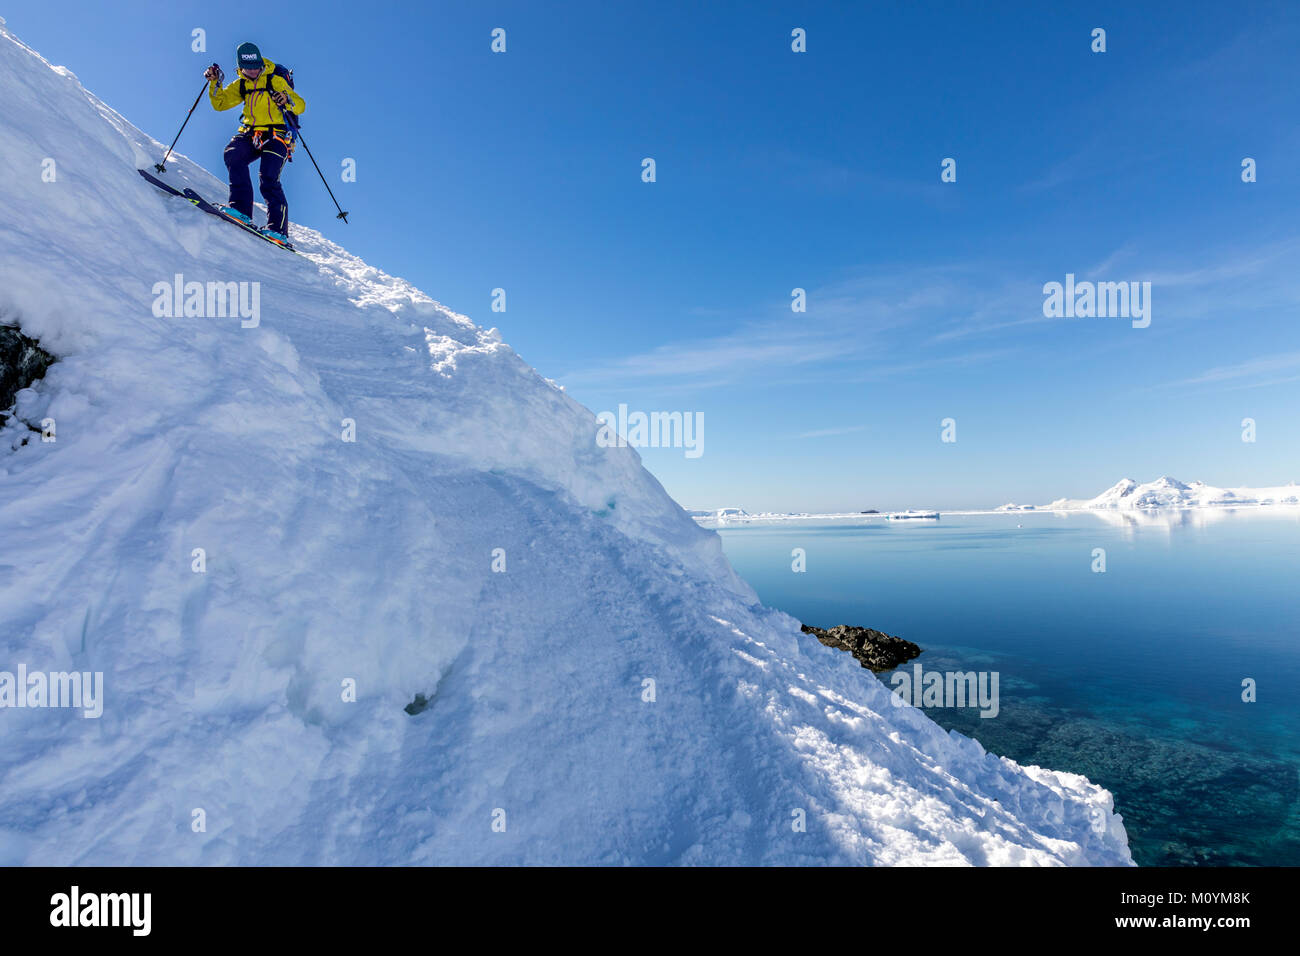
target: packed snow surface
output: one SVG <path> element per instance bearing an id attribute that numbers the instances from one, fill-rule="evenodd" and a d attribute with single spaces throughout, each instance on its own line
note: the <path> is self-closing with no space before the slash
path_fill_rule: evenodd
<path id="1" fill-rule="evenodd" d="M 137 175 L 163 148 L 85 91 L 76 79 L 0 30 L 1 313 L 59 358 L 43 380 L 18 395 L 17 416 L 54 427 L 54 442 L 14 426 L 0 445 L 0 671 L 103 673 L 102 717 L 67 708 L 0 708 L 0 864 L 782 863 L 907 864 L 1129 864 L 1132 859 L 1109 793 L 1075 774 L 1020 766 L 892 701 L 887 687 L 759 601 L 728 565 L 716 535 L 697 526 L 627 449 L 597 447 L 598 420 L 486 331 L 301 225 L 293 235 L 304 257 L 293 257 L 154 189 Z M 260 283 L 260 318 L 157 316 L 158 291 L 180 273 L 186 282 Z M 173 158 L 167 177 L 221 199 L 224 186 L 191 161 Z M 56 160 L 55 181 L 42 177 L 44 158 Z M 311 188 L 301 169 L 290 188 Z"/>

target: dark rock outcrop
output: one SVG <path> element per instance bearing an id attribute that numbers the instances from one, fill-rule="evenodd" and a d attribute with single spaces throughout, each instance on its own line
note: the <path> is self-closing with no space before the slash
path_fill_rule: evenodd
<path id="1" fill-rule="evenodd" d="M 824 645 L 849 652 L 860 662 L 861 666 L 876 672 L 891 670 L 920 655 L 922 651 L 919 646 L 911 642 L 873 629 L 847 625 L 837 625 L 828 630 L 807 625 L 801 625 L 802 632 L 814 635 Z"/>
<path id="2" fill-rule="evenodd" d="M 17 392 L 44 376 L 46 370 L 56 359 L 39 346 L 35 340 L 29 338 L 13 327 L 0 325 L 0 415 L 14 405 Z"/>

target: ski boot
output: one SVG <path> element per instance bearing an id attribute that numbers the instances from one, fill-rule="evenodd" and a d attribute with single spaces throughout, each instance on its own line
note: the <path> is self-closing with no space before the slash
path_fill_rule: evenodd
<path id="1" fill-rule="evenodd" d="M 227 217 L 257 232 L 257 228 L 252 219 L 232 207 L 217 203 L 219 204 L 213 204 Z"/>
<path id="2" fill-rule="evenodd" d="M 265 238 L 292 251 L 294 248 L 288 237 L 288 236 L 270 229 L 269 227 L 265 227 L 259 230 L 260 234 Z"/>

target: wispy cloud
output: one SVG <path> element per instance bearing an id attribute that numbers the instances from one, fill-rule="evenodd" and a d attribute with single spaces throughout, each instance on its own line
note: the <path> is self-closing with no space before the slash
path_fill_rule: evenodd
<path id="1" fill-rule="evenodd" d="M 1040 336 L 1061 329 L 1061 321 L 1042 316 L 1042 282 L 1062 277 L 1037 274 L 1024 264 L 971 261 L 938 265 L 875 267 L 808 291 L 808 312 L 791 313 L 787 300 L 776 300 L 752 310 L 710 308 L 711 326 L 733 319 L 731 331 L 697 338 L 682 337 L 638 354 L 616 357 L 560 377 L 567 386 L 613 385 L 675 391 L 760 382 L 766 385 L 805 384 L 828 377 L 843 383 L 877 380 L 937 369 L 992 363 L 1034 347 Z M 1190 320 L 1235 320 L 1300 308 L 1300 277 L 1290 265 L 1300 257 L 1300 238 L 1283 237 L 1242 249 L 1233 246 L 1203 249 L 1194 260 L 1163 249 L 1153 253 L 1137 240 L 1126 241 L 1079 276 L 1151 280 L 1159 321 L 1166 331 Z M 1231 384 L 1226 366 L 1178 385 Z M 1119 348 L 1114 339 L 1100 339 L 1096 348 Z M 1287 381 L 1276 377 L 1254 379 L 1259 385 Z"/>
<path id="2" fill-rule="evenodd" d="M 696 384 L 726 384 L 767 368 L 813 364 L 842 358 L 848 343 L 831 329 L 801 328 L 795 322 L 749 322 L 737 331 L 720 336 L 669 343 L 643 353 L 619 358 L 562 376 L 565 385 L 585 385 L 610 382 L 694 380 Z"/>
<path id="3" fill-rule="evenodd" d="M 1088 149 L 1073 154 L 1049 167 L 1042 175 L 1026 181 L 1017 188 L 1022 193 L 1038 193 L 1050 190 L 1089 175 L 1095 175 L 1101 172 L 1100 163 L 1101 156 L 1096 149 Z"/>
<path id="4" fill-rule="evenodd" d="M 1227 261 L 1219 261 L 1184 270 L 1149 273 L 1142 277 L 1163 288 L 1197 287 L 1222 283 L 1244 278 L 1254 279 L 1263 273 L 1273 271 L 1271 267 L 1281 264 L 1288 265 L 1285 274 L 1289 279 L 1294 276 L 1291 265 L 1300 253 L 1300 239 L 1288 239 L 1260 246 Z"/>
<path id="5" fill-rule="evenodd" d="M 748 176 L 757 179 L 769 178 L 778 180 L 785 186 L 796 186 L 827 193 L 845 193 L 855 197 L 874 196 L 905 197 L 911 201 L 922 201 L 934 205 L 943 205 L 951 201 L 951 191 L 945 191 L 938 178 L 938 159 L 931 175 L 929 170 L 914 176 L 889 176 L 873 171 L 869 163 L 846 163 L 785 147 L 766 147 L 758 149 L 748 149 L 734 158 L 734 163 L 743 166 Z"/>
<path id="6" fill-rule="evenodd" d="M 1131 260 L 1135 253 L 1135 244 L 1131 242 L 1125 242 L 1109 254 L 1100 262 L 1084 273 L 1088 279 L 1097 280 L 1109 280 L 1118 264 L 1127 259 Z"/>
<path id="7" fill-rule="evenodd" d="M 865 429 L 865 425 L 821 429 L 805 432 L 792 437 L 799 439 L 817 438 L 834 436 L 852 433 L 861 431 Z"/>
<path id="8" fill-rule="evenodd" d="M 608 383 L 655 383 L 665 387 L 690 381 L 699 388 L 762 377 L 766 380 L 797 369 L 853 366 L 850 375 L 875 377 L 939 363 L 979 360 L 988 353 L 953 354 L 940 346 L 951 335 L 927 335 L 928 330 L 960 327 L 983 321 L 990 310 L 1011 306 L 1012 297 L 1003 289 L 996 290 L 989 305 L 991 268 L 969 263 L 871 270 L 808 291 L 808 312 L 795 314 L 784 301 L 764 306 L 758 315 L 737 316 L 737 328 L 725 334 L 666 343 L 651 350 L 580 369 L 563 377 L 564 384 L 577 386 Z M 1037 288 L 1026 284 L 1022 300 L 1033 305 Z"/>
<path id="9" fill-rule="evenodd" d="M 1258 357 L 1230 365 L 1215 367 L 1195 376 L 1166 383 L 1161 387 L 1185 387 L 1231 383 L 1231 388 L 1254 388 L 1300 380 L 1300 351 Z M 1252 379 L 1243 383 L 1242 379 Z"/>

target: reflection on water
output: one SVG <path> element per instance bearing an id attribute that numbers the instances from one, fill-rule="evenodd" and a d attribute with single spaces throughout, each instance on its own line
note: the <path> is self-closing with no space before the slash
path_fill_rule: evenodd
<path id="1" fill-rule="evenodd" d="M 1269 508 L 1252 507 L 1246 508 L 1153 509 L 1139 510 L 1112 510 L 1100 509 L 1081 515 L 1086 519 L 1096 519 L 1112 527 L 1133 532 L 1141 530 L 1165 530 L 1171 533 L 1180 530 L 1202 529 L 1227 521 L 1246 521 L 1287 522 L 1300 525 L 1300 508 L 1286 507 Z M 1081 516 L 1076 513 L 1059 512 L 1051 514 L 1064 519 Z"/>

